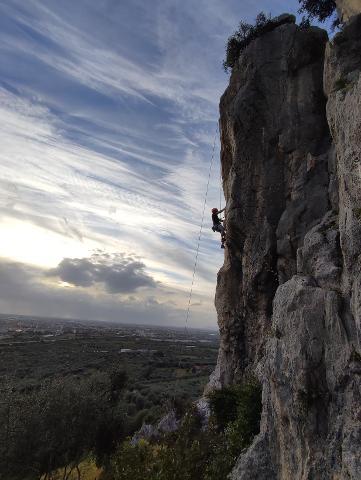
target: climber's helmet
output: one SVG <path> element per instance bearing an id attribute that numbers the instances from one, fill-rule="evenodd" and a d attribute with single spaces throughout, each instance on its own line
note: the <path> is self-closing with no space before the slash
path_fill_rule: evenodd
<path id="1" fill-rule="evenodd" d="M 218 213 L 218 209 L 216 208 L 212 208 L 212 214 L 214 214 Z"/>

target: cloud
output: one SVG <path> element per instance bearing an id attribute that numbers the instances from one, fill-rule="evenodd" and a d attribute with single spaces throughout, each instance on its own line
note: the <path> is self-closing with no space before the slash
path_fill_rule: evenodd
<path id="1" fill-rule="evenodd" d="M 0 157 L 3 168 L 0 194 L 4 207 L 0 208 L 2 219 L 0 246 L 7 239 L 6 252 L 14 253 L 15 245 L 20 259 L 31 262 L 31 255 L 39 259 L 47 253 L 49 258 L 77 257 L 79 249 L 84 257 L 99 246 L 106 250 L 137 251 L 155 271 L 162 271 L 167 277 L 173 276 L 175 272 L 187 282 L 194 263 L 194 256 L 206 183 L 202 156 L 192 148 L 186 149 L 184 162 L 172 168 L 168 165 L 169 172 L 160 179 L 152 178 L 152 170 L 145 170 L 141 176 L 121 157 L 116 161 L 91 149 L 70 142 L 61 136 L 62 125 L 51 112 L 0 88 L 0 118 L 2 125 L 3 142 Z M 200 263 L 198 272 L 209 282 L 205 288 L 210 292 L 221 257 L 207 254 L 208 258 Z M 218 200 L 219 184 L 218 171 L 211 185 L 210 193 Z M 47 230 L 58 235 L 47 235 L 44 242 L 39 241 L 40 234 Z M 214 235 L 211 243 L 202 243 L 207 249 L 218 241 Z M 22 164 L 22 176 L 16 176 L 18 162 Z M 61 246 L 69 244 L 69 239 L 73 240 L 66 252 Z M 23 238 L 28 238 L 26 247 L 20 244 Z M 30 221 L 38 228 L 30 228 Z M 18 225 L 22 222 L 23 228 L 14 227 Z M 76 240 L 80 248 L 75 245 Z"/>
<path id="2" fill-rule="evenodd" d="M 107 292 L 112 294 L 121 293 L 130 293 L 144 287 L 151 288 L 155 288 L 157 284 L 152 277 L 145 272 L 145 264 L 139 261 L 130 256 L 117 254 L 119 255 L 94 254 L 91 258 L 66 258 L 62 260 L 58 266 L 54 269 L 49 270 L 48 275 L 59 277 L 62 281 L 75 286 L 86 287 L 90 287 L 98 284 L 102 284 Z"/>
<path id="3" fill-rule="evenodd" d="M 208 171 L 218 116 L 218 100 L 228 81 L 221 67 L 226 39 L 235 29 L 240 19 L 252 20 L 260 10 L 269 11 L 269 2 L 246 0 L 198 0 L 155 0 L 149 3 L 142 0 L 47 0 L 7 0 L 0 3 L 0 119 L 1 141 L 0 161 L 2 168 L 0 183 L 0 249 L 5 256 L 19 263 L 1 263 L 2 284 L 9 297 L 0 294 L 0 308 L 5 311 L 87 317 L 140 319 L 158 322 L 182 323 L 182 305 L 186 304 L 192 275 Z M 210 218 L 206 217 L 196 276 L 194 304 L 200 302 L 194 322 L 216 323 L 213 301 L 216 275 L 223 259 L 218 236 L 210 232 Z M 217 142 L 207 208 L 219 203 L 219 146 Z M 297 1 L 274 0 L 272 14 L 297 9 Z M 111 257 L 94 257 L 96 249 L 111 253 Z M 123 258 L 110 252 L 125 252 Z M 69 286 L 59 287 L 59 279 Z M 46 273 L 51 268 L 53 277 Z"/>
<path id="4" fill-rule="evenodd" d="M 52 278 L 47 275 L 48 271 L 18 262 L 12 262 L 5 259 L 0 259 L 0 311 L 6 313 L 63 318 L 76 318 L 86 320 L 101 320 L 122 323 L 153 324 L 167 326 L 184 326 L 185 318 L 185 311 L 174 298 L 179 299 L 179 293 L 172 291 L 163 291 L 161 286 L 144 287 L 144 292 L 136 290 L 130 295 L 111 294 L 99 291 L 93 291 L 91 287 L 85 288 L 73 286 L 69 287 L 52 282 Z M 202 327 L 214 328 L 215 324 L 209 309 L 197 313 L 197 317 L 190 325 L 196 327 Z"/>

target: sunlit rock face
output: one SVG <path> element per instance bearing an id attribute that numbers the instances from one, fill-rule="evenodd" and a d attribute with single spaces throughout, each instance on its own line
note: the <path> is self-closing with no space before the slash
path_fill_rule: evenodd
<path id="1" fill-rule="evenodd" d="M 208 388 L 221 386 L 240 381 L 250 373 L 256 373 L 263 385 L 263 409 L 260 432 L 249 449 L 241 455 L 231 475 L 231 480 L 334 480 L 359 479 L 361 470 L 361 348 L 361 76 L 361 17 L 355 16 L 330 45 L 325 32 L 316 28 L 303 30 L 296 26 L 292 17 L 284 15 L 282 25 L 254 41 L 242 54 L 231 75 L 230 84 L 220 102 L 223 185 L 227 202 L 226 221 L 228 242 L 224 264 L 218 275 L 216 301 L 221 337 L 221 344 L 217 366 Z"/>
<path id="2" fill-rule="evenodd" d="M 337 7 L 340 14 L 341 19 L 345 22 L 349 20 L 353 16 L 361 13 L 361 0 L 336 0 Z"/>

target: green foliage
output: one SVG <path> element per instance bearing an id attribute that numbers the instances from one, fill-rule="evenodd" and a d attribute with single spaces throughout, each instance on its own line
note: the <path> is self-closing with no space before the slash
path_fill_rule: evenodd
<path id="1" fill-rule="evenodd" d="M 164 436 L 159 442 L 141 441 L 133 446 L 130 441 L 123 443 L 113 457 L 112 464 L 112 480 L 140 480 L 146 478 L 150 480 L 218 480 L 226 477 L 233 467 L 240 452 L 249 446 L 253 438 L 259 431 L 261 408 L 261 387 L 254 379 L 244 384 L 230 387 L 214 393 L 210 396 L 210 402 L 212 414 L 210 423 L 206 429 L 202 428 L 201 419 L 193 407 L 185 415 L 178 431 Z"/>
<path id="2" fill-rule="evenodd" d="M 127 372 L 124 370 L 116 368 L 113 368 L 110 372 L 109 376 L 110 380 L 110 400 L 116 403 L 119 399 L 121 393 L 124 389 L 128 381 Z"/>
<path id="3" fill-rule="evenodd" d="M 361 355 L 356 350 L 354 346 L 353 348 L 350 357 L 350 361 L 355 362 L 361 363 Z M 361 216 L 361 213 L 360 214 Z"/>
<path id="4" fill-rule="evenodd" d="M 233 68 L 237 61 L 241 53 L 252 41 L 275 28 L 276 24 L 270 15 L 266 15 L 263 11 L 257 15 L 254 25 L 241 21 L 237 30 L 228 39 L 226 46 L 226 57 L 223 63 L 224 70 L 227 72 Z M 334 14 L 336 10 L 336 5 L 335 0 L 298 0 L 300 5 L 299 13 L 306 13 L 300 24 L 300 29 L 308 29 L 311 25 L 311 20 L 316 20 L 323 22 Z M 335 28 L 340 26 L 340 22 L 336 16 L 332 26 Z"/>
<path id="5" fill-rule="evenodd" d="M 187 413 L 178 432 L 166 436 L 161 443 L 153 443 L 143 440 L 134 445 L 129 441 L 123 443 L 114 456 L 112 464 L 114 480 L 141 480 L 145 479 L 150 480 L 197 480 L 202 478 L 204 468 L 210 453 L 209 444 L 206 440 L 206 434 L 201 431 L 201 425 L 199 417 L 193 410 Z"/>
<path id="6" fill-rule="evenodd" d="M 302 30 L 306 30 L 310 28 L 311 26 L 311 22 L 309 17 L 307 17 L 303 16 L 301 21 L 299 25 L 299 28 Z"/>
<path id="7" fill-rule="evenodd" d="M 113 462 L 113 470 L 114 478 L 119 480 L 123 479 L 142 480 L 145 478 L 150 479 L 154 478 L 154 473 L 161 451 L 155 451 L 152 445 L 148 442 L 144 441 L 140 441 L 137 445 L 133 446 L 130 442 L 124 442 L 117 452 L 115 459 Z"/>
<path id="8" fill-rule="evenodd" d="M 335 81 L 334 87 L 334 91 L 339 91 L 344 90 L 346 91 L 352 88 L 352 83 L 342 76 Z"/>
<path id="9" fill-rule="evenodd" d="M 237 403 L 237 415 L 234 421 L 227 426 L 227 435 L 231 445 L 240 445 L 242 449 L 248 447 L 251 443 L 254 436 L 259 432 L 259 428 L 262 405 L 262 392 L 259 383 L 254 379 L 238 388 Z"/>
<path id="10" fill-rule="evenodd" d="M 361 207 L 356 208 L 354 209 L 354 213 L 357 219 L 361 222 Z"/>
<path id="11" fill-rule="evenodd" d="M 344 78 L 340 78 L 335 81 L 335 90 L 337 91 L 343 89 L 347 86 L 346 80 Z"/>
<path id="12" fill-rule="evenodd" d="M 56 341 L 39 339 L 33 331 L 23 330 L 20 343 L 2 338 L 0 343 L 8 348 L 1 348 L 0 378 L 0 480 L 38 480 L 41 475 L 55 469 L 68 467 L 68 471 L 89 455 L 96 460 L 97 464 L 107 469 L 110 459 L 121 442 L 140 428 L 143 422 L 155 424 L 168 407 L 177 411 L 179 417 L 183 416 L 191 401 L 200 395 L 216 360 L 218 341 L 201 345 L 191 353 L 178 347 L 179 332 L 172 342 L 153 341 L 149 350 L 149 338 L 129 335 L 120 339 L 111 332 L 94 336 L 94 332 L 77 336 L 65 333 Z M 180 362 L 188 368 L 181 378 L 177 377 Z M 122 347 L 130 350 L 127 354 L 119 354 L 120 342 Z M 189 369 L 194 365 L 203 367 L 193 372 Z M 171 404 L 169 400 L 175 397 L 176 401 Z"/>
<path id="13" fill-rule="evenodd" d="M 0 403 L 0 420 L 4 428 L 0 429 L 0 479 L 9 479 L 38 478 L 42 474 L 47 474 L 66 465 L 78 465 L 92 450 L 100 458 L 114 450 L 117 443 L 121 440 L 124 429 L 124 412 L 114 404 L 112 381 L 105 382 L 103 377 L 79 380 L 65 378 L 44 382 L 40 387 L 25 395 L 11 387 L 6 388 Z"/>
<path id="14" fill-rule="evenodd" d="M 246 383 L 239 385 L 234 385 L 214 392 L 209 396 L 210 408 L 218 427 L 223 430 L 232 423 L 237 424 L 240 428 L 243 426 L 246 437 L 253 436 L 252 432 L 258 428 L 261 408 L 261 388 L 257 380 L 252 378 Z"/>
<path id="15" fill-rule="evenodd" d="M 242 450 L 249 447 L 255 435 L 259 433 L 259 426 L 262 407 L 261 390 L 260 384 L 253 378 L 248 381 L 240 385 L 234 385 L 212 393 L 210 396 L 210 406 L 213 418 L 217 426 L 221 431 L 220 442 L 216 445 L 213 460 L 209 466 L 208 465 L 206 480 L 216 480 L 221 477 L 222 472 L 230 472 L 238 456 Z"/>
<path id="16" fill-rule="evenodd" d="M 274 24 L 270 15 L 267 16 L 264 12 L 260 12 L 256 18 L 254 25 L 241 21 L 237 31 L 231 36 L 228 39 L 226 47 L 226 58 L 223 63 L 223 67 L 226 72 L 233 68 L 237 61 L 242 51 L 254 40 L 265 33 L 272 30 L 274 28 Z"/>
<path id="17" fill-rule="evenodd" d="M 237 415 L 237 405 L 240 386 L 236 385 L 237 386 L 233 386 L 212 392 L 209 396 L 209 403 L 211 411 L 214 417 L 215 422 L 219 429 L 223 431 L 228 424 L 236 419 Z"/>
<path id="18" fill-rule="evenodd" d="M 306 13 L 309 19 L 315 19 L 321 22 L 323 22 L 328 18 L 335 12 L 336 8 L 336 2 L 333 0 L 299 0 L 300 6 L 299 13 Z"/>

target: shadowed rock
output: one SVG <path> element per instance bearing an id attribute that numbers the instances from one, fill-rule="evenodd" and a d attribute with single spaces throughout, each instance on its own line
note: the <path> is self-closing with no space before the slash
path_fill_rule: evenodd
<path id="1" fill-rule="evenodd" d="M 274 29 L 251 43 L 240 56 L 220 103 L 221 151 L 223 184 L 226 200 L 227 247 L 223 266 L 218 274 L 216 300 L 221 339 L 218 363 L 207 389 L 216 388 L 240 381 L 251 372 L 256 372 L 263 385 L 263 408 L 260 433 L 248 450 L 241 455 L 230 477 L 234 480 L 357 480 L 361 471 L 361 348 L 361 75 L 361 16 L 355 16 L 330 45 L 325 32 L 317 28 L 301 29 L 291 22 L 291 16 L 284 16 Z"/>

